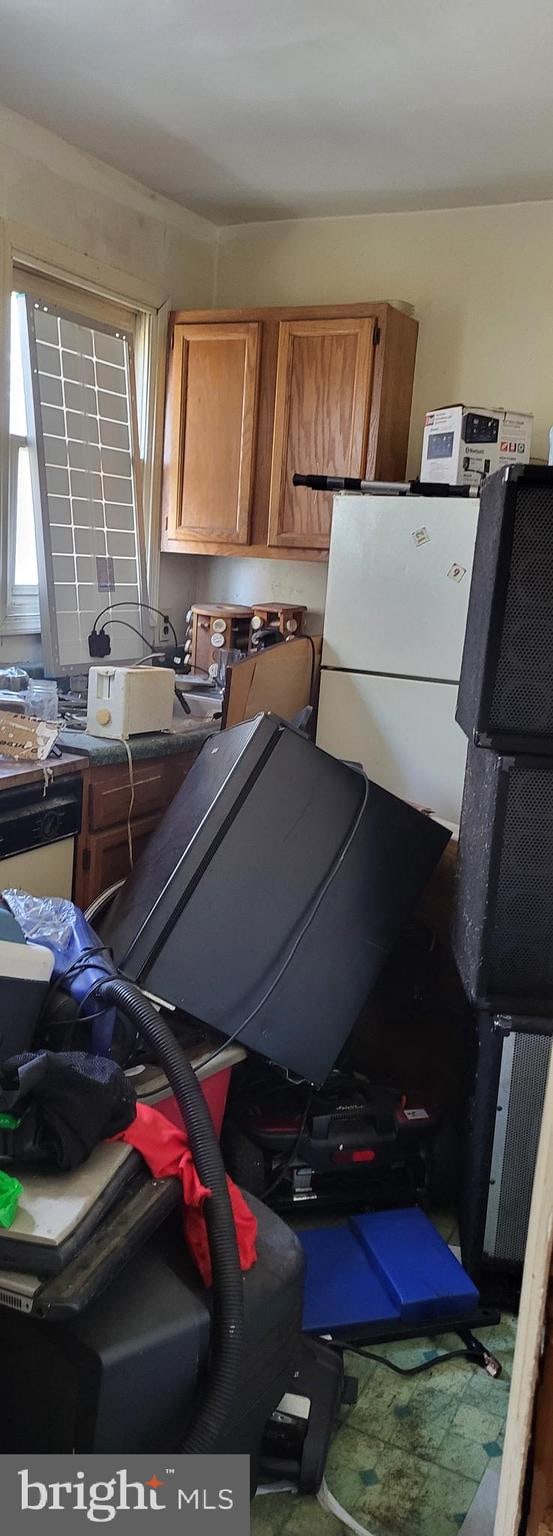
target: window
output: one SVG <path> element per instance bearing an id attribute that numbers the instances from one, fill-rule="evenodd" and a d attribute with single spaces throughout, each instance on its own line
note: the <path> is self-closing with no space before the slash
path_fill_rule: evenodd
<path id="1" fill-rule="evenodd" d="M 78 290 L 22 273 L 21 286 L 12 294 L 10 374 L 10 480 L 8 550 L 8 602 L 12 612 L 35 614 L 40 604 L 40 625 L 45 663 L 54 670 L 89 662 L 88 638 L 95 616 L 111 602 L 131 604 L 126 619 L 138 622 L 131 606 L 146 597 L 145 542 L 142 518 L 142 472 L 137 415 L 134 340 L 143 317 Z M 110 627 L 111 654 L 119 661 L 137 655 L 137 643 L 121 625 Z M 37 565 L 42 574 L 38 586 Z"/>

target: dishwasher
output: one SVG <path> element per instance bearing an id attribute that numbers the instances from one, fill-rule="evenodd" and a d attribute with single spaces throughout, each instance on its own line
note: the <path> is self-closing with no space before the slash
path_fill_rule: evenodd
<path id="1" fill-rule="evenodd" d="M 19 888 L 38 896 L 54 896 L 71 898 L 75 839 L 80 831 L 82 807 L 82 778 L 79 772 L 58 777 L 47 784 L 43 781 L 0 790 L 0 889 Z"/>

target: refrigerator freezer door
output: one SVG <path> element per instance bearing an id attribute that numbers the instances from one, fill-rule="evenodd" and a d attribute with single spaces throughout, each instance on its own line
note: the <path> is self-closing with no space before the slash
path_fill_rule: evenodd
<path id="1" fill-rule="evenodd" d="M 455 719 L 457 684 L 416 682 L 400 678 L 375 677 L 365 674 L 326 671 L 322 673 L 318 718 L 317 745 L 340 758 L 361 763 L 370 779 L 403 799 L 432 811 L 447 822 L 459 824 L 462 797 L 467 741 Z"/>
<path id="2" fill-rule="evenodd" d="M 454 681 L 459 680 L 479 504 L 478 500 L 419 497 L 337 496 L 334 502 L 322 665 L 386 674 Z"/>

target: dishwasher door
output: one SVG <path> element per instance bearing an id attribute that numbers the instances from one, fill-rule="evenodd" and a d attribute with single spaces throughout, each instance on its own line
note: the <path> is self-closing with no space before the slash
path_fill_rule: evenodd
<path id="1" fill-rule="evenodd" d="M 33 783 L 17 787 L 3 789 L 0 794 L 0 889 L 18 888 L 38 897 L 60 897 L 71 899 L 75 842 L 81 826 L 82 802 L 82 779 L 80 774 L 62 775 L 46 785 Z"/>
<path id="2" fill-rule="evenodd" d="M 63 897 L 71 900 L 72 892 L 74 853 L 75 841 L 73 836 L 54 843 L 39 846 L 0 860 L 0 889 L 22 889 L 37 897 Z"/>

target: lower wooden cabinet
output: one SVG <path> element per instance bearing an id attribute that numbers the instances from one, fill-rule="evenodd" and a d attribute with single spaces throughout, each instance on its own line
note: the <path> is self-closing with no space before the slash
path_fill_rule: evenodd
<path id="1" fill-rule="evenodd" d="M 197 753 L 183 752 L 154 759 L 137 760 L 133 765 L 134 797 L 130 820 L 131 839 L 129 843 L 128 819 L 131 802 L 131 789 L 127 762 L 94 767 L 92 761 L 83 781 L 83 821 L 75 852 L 73 899 L 84 911 L 93 899 L 118 880 L 126 877 L 131 867 L 130 842 L 135 862 L 190 769 Z"/>

